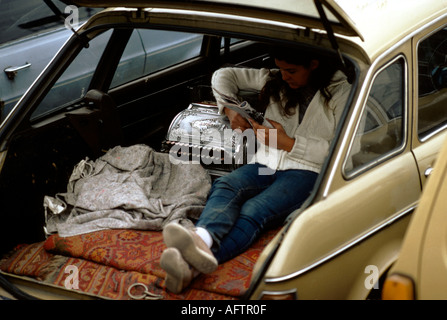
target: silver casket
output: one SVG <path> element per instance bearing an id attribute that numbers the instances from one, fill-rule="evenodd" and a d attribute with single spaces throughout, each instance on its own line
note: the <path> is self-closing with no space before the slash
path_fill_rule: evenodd
<path id="1" fill-rule="evenodd" d="M 169 152 L 172 161 L 177 161 L 191 163 L 200 163 L 209 171 L 212 176 L 221 176 L 248 162 L 251 159 L 248 157 L 251 142 L 256 140 L 251 138 L 253 131 L 247 130 L 243 133 L 231 129 L 229 121 L 225 115 L 219 114 L 217 106 L 212 104 L 196 103 L 191 103 L 188 108 L 179 113 L 172 121 L 167 133 L 166 140 L 163 145 L 163 151 Z M 253 143 L 254 147 L 257 143 Z"/>

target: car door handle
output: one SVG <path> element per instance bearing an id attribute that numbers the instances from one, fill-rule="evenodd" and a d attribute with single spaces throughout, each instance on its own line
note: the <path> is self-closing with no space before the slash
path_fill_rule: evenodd
<path id="1" fill-rule="evenodd" d="M 20 66 L 13 66 L 7 67 L 4 71 L 9 79 L 12 80 L 14 79 L 18 71 L 28 68 L 31 66 L 31 63 L 26 62 L 24 65 Z"/>

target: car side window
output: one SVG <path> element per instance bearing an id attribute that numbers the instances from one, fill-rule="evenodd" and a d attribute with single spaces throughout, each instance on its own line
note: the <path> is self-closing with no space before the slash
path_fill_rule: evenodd
<path id="1" fill-rule="evenodd" d="M 418 78 L 418 133 L 420 140 L 435 132 L 447 124 L 447 28 L 444 28 L 419 43 L 418 50 L 418 69 L 419 73 Z"/>
<path id="2" fill-rule="evenodd" d="M 349 177 L 362 169 L 376 163 L 400 148 L 404 142 L 404 119 L 405 97 L 404 93 L 405 79 L 405 59 L 399 58 L 378 72 L 374 79 L 365 107 L 345 164 L 345 172 Z"/>
<path id="3" fill-rule="evenodd" d="M 178 32 L 140 29 L 134 30 L 127 44 L 114 75 L 111 86 L 112 88 L 190 59 L 199 56 L 202 44 L 203 35 Z M 55 111 L 71 104 L 83 97 L 89 88 L 90 82 L 99 60 L 109 40 L 112 31 L 111 30 L 89 41 L 89 48 L 84 48 L 76 58 L 65 71 L 32 115 L 31 120 Z"/>
<path id="4" fill-rule="evenodd" d="M 32 115 L 31 120 L 51 112 L 56 111 L 82 98 L 88 90 L 94 72 L 104 50 L 110 38 L 112 31 L 109 30 L 90 41 L 88 47 L 83 49 L 76 57 L 75 59 L 64 72 L 44 98 Z"/>
<path id="5" fill-rule="evenodd" d="M 129 67 L 129 63 L 135 60 L 130 53 L 134 51 L 130 49 L 134 42 L 129 41 L 111 84 L 112 88 L 138 78 L 164 69 L 199 56 L 201 51 L 203 35 L 172 31 L 147 29 L 139 29 L 132 35 L 138 34 L 144 50 L 144 54 L 140 57 L 144 59 L 144 70 L 132 71 Z"/>

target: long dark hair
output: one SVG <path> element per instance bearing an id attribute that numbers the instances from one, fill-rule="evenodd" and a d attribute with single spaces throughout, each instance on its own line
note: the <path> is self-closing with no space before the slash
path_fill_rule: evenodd
<path id="1" fill-rule="evenodd" d="M 270 78 L 262 89 L 259 97 L 260 103 L 261 111 L 265 111 L 270 102 L 271 98 L 282 107 L 284 114 L 289 116 L 295 114 L 297 106 L 303 103 L 306 98 L 304 95 L 307 94 L 313 90 L 315 92 L 319 90 L 325 99 L 326 105 L 332 97 L 332 95 L 327 88 L 334 74 L 339 68 L 338 64 L 332 59 L 304 51 L 294 51 L 286 48 L 280 49 L 272 49 L 270 54 L 271 58 L 286 62 L 290 64 L 303 66 L 309 69 L 312 60 L 318 60 L 319 64 L 317 68 L 312 71 L 309 80 L 308 88 L 297 89 L 293 89 L 283 80 L 280 72 L 275 73 L 271 72 Z M 281 100 L 281 94 L 286 98 L 285 106 Z"/>

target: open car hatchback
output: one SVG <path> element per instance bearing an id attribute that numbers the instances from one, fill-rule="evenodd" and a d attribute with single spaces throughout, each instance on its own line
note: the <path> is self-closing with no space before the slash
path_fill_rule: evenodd
<path id="1" fill-rule="evenodd" d="M 138 299 L 146 292 L 154 299 L 363 299 L 380 294 L 381 281 L 397 258 L 405 231 L 446 134 L 447 106 L 447 0 L 435 0 L 386 1 L 310 0 L 256 0 L 245 2 L 230 0 L 148 1 L 78 1 L 65 1 L 69 5 L 107 8 L 93 16 L 73 34 L 0 125 L 0 149 L 1 247 L 0 274 L 4 288 L 0 295 L 21 298 Z M 176 213 L 195 221 L 205 201 L 207 188 L 215 178 L 226 174 L 243 164 L 233 155 L 246 147 L 223 135 L 214 134 L 228 128 L 228 118 L 218 113 L 210 87 L 212 73 L 223 66 L 275 68 L 269 53 L 272 46 L 278 48 L 313 51 L 332 59 L 349 78 L 351 90 L 334 138 L 312 194 L 301 208 L 292 213 L 281 227 L 264 233 L 246 252 L 219 266 L 215 272 L 197 277 L 189 288 L 179 294 L 174 294 L 165 289 L 165 274 L 158 263 L 165 248 L 160 229 Z M 105 180 L 87 189 L 93 170 L 110 170 L 110 165 L 125 171 L 152 173 L 150 182 L 151 200 L 126 180 Z M 119 194 L 107 219 L 96 214 L 104 209 L 101 195 L 105 193 Z M 142 202 L 167 215 L 142 221 Z M 78 218 L 79 224 L 56 228 L 70 213 Z M 258 92 L 240 92 L 241 96 L 256 105 Z M 83 205 L 72 201 L 73 194 L 82 191 L 88 202 Z M 187 157 L 187 164 L 170 162 L 171 157 Z M 192 133 L 195 129 L 202 134 L 198 140 Z"/>

